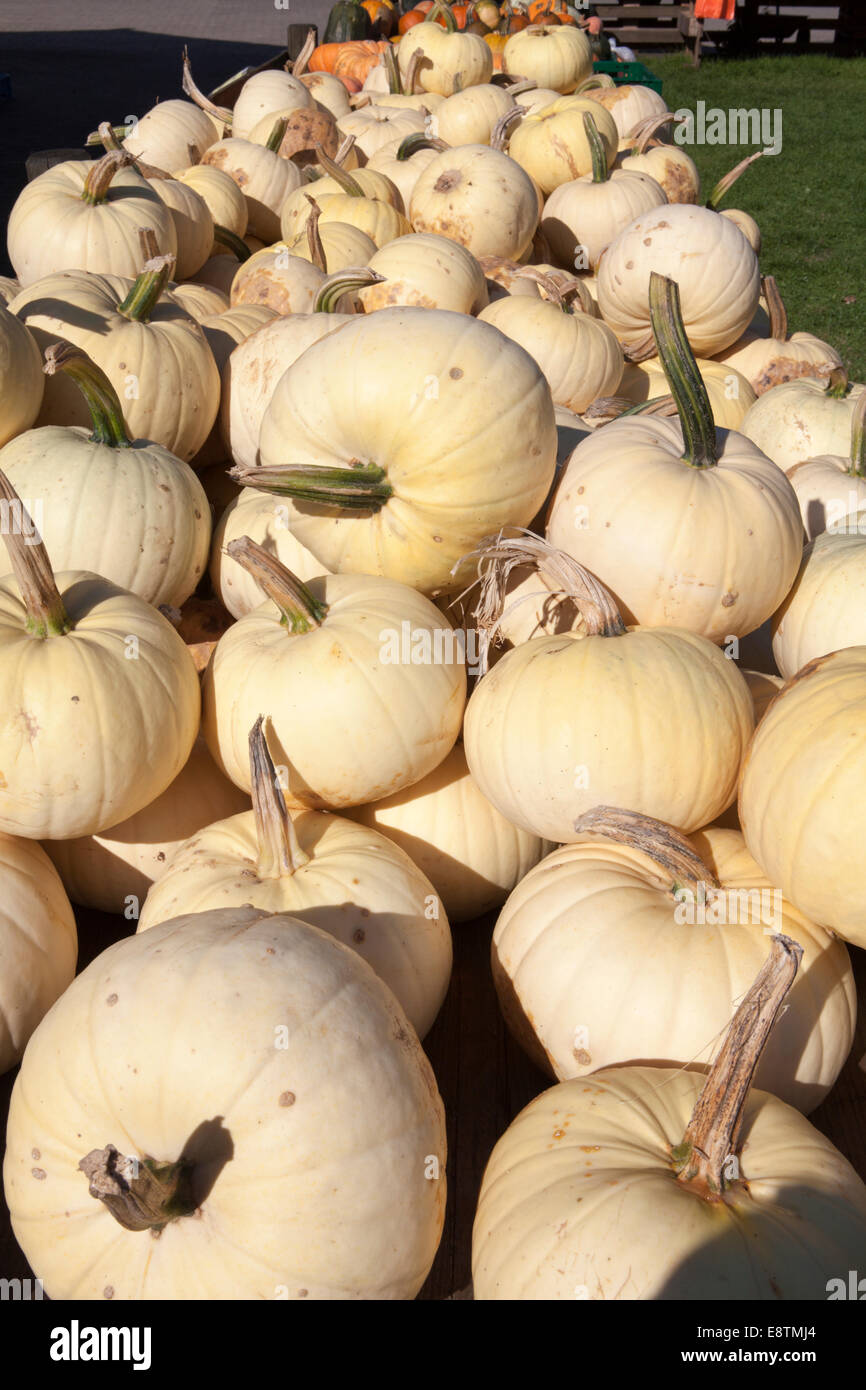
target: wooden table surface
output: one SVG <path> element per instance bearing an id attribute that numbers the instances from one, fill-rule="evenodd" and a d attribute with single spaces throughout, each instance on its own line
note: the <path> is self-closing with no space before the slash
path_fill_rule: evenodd
<path id="1" fill-rule="evenodd" d="M 489 966 L 489 948 L 495 913 L 453 929 L 455 954 L 452 984 L 439 1016 L 424 1045 L 433 1066 L 446 1109 L 448 1137 L 448 1201 L 444 1233 L 434 1266 L 418 1298 L 425 1300 L 443 1300 L 464 1292 L 470 1284 L 471 1232 L 479 1187 L 489 1152 L 512 1118 L 551 1081 L 523 1055 L 504 1027 L 498 1007 Z M 866 1073 L 857 1065 L 866 1052 L 866 951 L 851 949 L 861 1011 L 851 1054 L 830 1096 L 810 1118 L 866 1179 Z M 129 930 L 123 918 L 79 909 L 80 970 L 102 950 Z M 0 1278 L 25 1277 L 31 1273 L 10 1229 L 5 1201 L 0 1209 Z M 5 1135 L 6 1114 L 15 1072 L 0 1078 L 0 1124 Z"/>

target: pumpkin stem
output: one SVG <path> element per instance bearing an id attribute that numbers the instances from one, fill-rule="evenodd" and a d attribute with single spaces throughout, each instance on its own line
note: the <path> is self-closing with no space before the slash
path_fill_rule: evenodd
<path id="1" fill-rule="evenodd" d="M 44 371 L 50 377 L 60 370 L 72 378 L 84 396 L 90 412 L 93 431 L 90 437 L 93 442 L 116 448 L 131 447 L 132 442 L 128 433 L 119 399 L 108 377 L 80 348 L 71 344 L 54 343 L 46 349 Z"/>
<path id="2" fill-rule="evenodd" d="M 847 371 L 843 366 L 832 370 L 829 375 L 827 387 L 825 393 L 829 398 L 840 399 L 845 398 L 849 393 L 851 388 Z"/>
<path id="3" fill-rule="evenodd" d="M 190 1215 L 197 1209 L 191 1190 L 192 1166 L 182 1160 L 175 1162 L 160 1162 L 148 1157 L 137 1159 L 120 1154 L 113 1144 L 102 1150 L 95 1149 L 80 1161 L 78 1167 L 88 1179 L 90 1195 L 101 1201 L 119 1224 L 130 1231 L 160 1230 L 173 1220 Z"/>
<path id="4" fill-rule="evenodd" d="M 213 233 L 214 239 L 219 245 L 224 246 L 234 254 L 241 264 L 249 259 L 252 253 L 244 240 L 231 230 L 215 223 Z"/>
<path id="5" fill-rule="evenodd" d="M 761 284 L 762 292 L 767 302 L 769 314 L 770 328 L 770 338 L 786 342 L 788 338 L 788 323 L 786 310 L 774 277 L 770 275 L 762 277 Z"/>
<path id="6" fill-rule="evenodd" d="M 282 623 L 294 634 L 303 634 L 321 625 L 328 613 L 328 605 L 316 599 L 308 588 L 288 568 L 256 542 L 245 536 L 229 542 L 225 552 L 241 565 L 266 595 L 280 610 Z M 256 470 L 272 472 L 276 470 Z"/>
<path id="7" fill-rule="evenodd" d="M 265 144 L 265 148 L 274 153 L 279 153 L 280 148 L 287 128 L 289 116 L 281 116 L 275 123 L 271 131 Z"/>
<path id="8" fill-rule="evenodd" d="M 337 164 L 342 167 L 346 158 L 356 142 L 354 135 L 350 134 L 343 137 L 335 153 L 334 159 Z"/>
<path id="9" fill-rule="evenodd" d="M 568 554 L 551 546 L 547 541 L 527 530 L 521 528 L 518 535 L 506 537 L 503 532 L 485 539 L 452 568 L 453 575 L 466 560 L 477 560 L 477 577 L 457 598 L 462 599 L 477 586 L 480 592 L 473 613 L 474 623 L 484 635 L 481 674 L 486 670 L 488 645 L 501 639 L 502 621 L 516 604 L 506 605 L 509 576 L 514 569 L 528 566 L 536 570 L 540 580 L 553 596 L 570 601 L 580 614 L 587 634 L 609 637 L 622 635 L 626 629 L 613 597 L 595 577 Z"/>
<path id="10" fill-rule="evenodd" d="M 662 366 L 676 404 L 682 430 L 685 449 L 683 461 L 696 468 L 714 467 L 717 462 L 717 446 L 715 426 L 708 395 L 685 331 L 681 313 L 678 283 L 653 271 L 650 276 L 649 303 L 652 328 Z"/>
<path id="11" fill-rule="evenodd" d="M 650 144 L 657 146 L 665 142 L 656 138 L 656 131 L 669 123 L 680 124 L 685 123 L 686 117 L 677 117 L 670 113 L 665 113 L 646 118 L 635 125 L 629 133 L 628 138 L 635 142 L 631 149 L 639 154 L 643 154 Z"/>
<path id="12" fill-rule="evenodd" d="M 421 150 L 426 148 L 442 151 L 452 148 L 444 140 L 428 135 L 422 131 L 417 131 L 409 134 L 401 141 L 397 151 L 396 158 L 401 161 L 409 160 L 415 154 Z"/>
<path id="13" fill-rule="evenodd" d="M 580 294 L 581 286 L 579 279 L 573 277 L 560 284 L 550 275 L 538 269 L 534 266 L 525 266 L 516 272 L 516 277 L 531 279 L 540 286 L 548 300 L 567 313 L 574 313 L 574 309 L 570 301 L 574 296 Z"/>
<path id="14" fill-rule="evenodd" d="M 700 857 L 687 837 L 670 824 L 633 811 L 602 805 L 593 808 L 574 821 L 574 830 L 580 834 L 597 835 L 628 846 L 646 855 L 658 866 L 666 889 L 679 902 L 685 897 L 693 898 L 704 896 L 707 888 L 718 889 L 722 886 L 717 876 Z"/>
<path id="15" fill-rule="evenodd" d="M 389 43 L 383 52 L 384 64 L 387 74 L 390 94 L 403 95 L 403 87 L 396 55 L 395 46 Z"/>
<path id="16" fill-rule="evenodd" d="M 195 104 L 224 126 L 230 129 L 232 124 L 233 114 L 230 109 L 217 106 L 197 87 L 193 79 L 187 46 L 183 48 L 183 63 L 182 90 Z"/>
<path id="17" fill-rule="evenodd" d="M 613 79 L 609 74 L 603 73 L 595 73 L 584 79 L 574 90 L 574 95 L 578 95 L 584 92 L 599 89 L 607 89 L 615 87 L 615 83 Z M 537 28 L 532 31 L 537 32 Z"/>
<path id="18" fill-rule="evenodd" d="M 770 952 L 754 982 L 735 1013 L 719 1052 L 708 1074 L 681 1143 L 671 1151 L 678 1182 L 707 1201 L 719 1201 L 732 1182 L 724 1169 L 738 1149 L 738 1137 L 746 1099 L 763 1049 L 780 1009 L 796 975 L 803 952 L 798 943 L 783 935 L 773 935 Z"/>
<path id="19" fill-rule="evenodd" d="M 368 267 L 349 268 L 333 273 L 322 282 L 313 306 L 313 312 L 335 313 L 342 295 L 365 286 L 383 282 L 386 278 Z"/>
<path id="20" fill-rule="evenodd" d="M 595 121 L 591 113 L 587 111 L 583 113 L 583 123 L 590 149 L 592 164 L 592 183 L 604 183 L 610 179 L 606 151 Z"/>
<path id="21" fill-rule="evenodd" d="M 416 86 L 416 81 L 419 68 L 424 60 L 424 54 L 420 49 L 413 52 L 408 63 L 405 76 L 403 79 L 403 88 L 405 94 L 411 95 L 415 94 Z"/>
<path id="22" fill-rule="evenodd" d="M 152 259 L 156 258 L 161 254 L 157 240 L 155 231 L 151 228 L 147 227 L 141 227 L 138 232 L 139 243 L 141 251 L 143 264 Z"/>
<path id="23" fill-rule="evenodd" d="M 322 145 L 317 142 L 314 146 L 319 164 L 337 183 L 344 192 L 355 197 L 365 197 L 364 191 L 360 184 L 339 164 L 329 156 Z"/>
<path id="24" fill-rule="evenodd" d="M 866 477 L 866 390 L 864 390 L 858 399 L 852 416 L 851 433 L 851 466 L 848 471 L 853 476 Z"/>
<path id="25" fill-rule="evenodd" d="M 428 12 L 423 22 L 435 22 L 441 17 L 444 22 L 444 26 L 447 31 L 451 33 L 456 32 L 457 28 L 456 21 L 450 6 L 444 3 L 444 0 L 437 0 Z"/>
<path id="26" fill-rule="evenodd" d="M 126 149 L 111 149 L 92 165 L 85 178 L 81 199 L 89 205 L 98 205 L 106 201 L 111 184 L 115 176 L 121 169 L 131 166 L 134 162 L 133 156 Z"/>
<path id="27" fill-rule="evenodd" d="M 306 226 L 307 241 L 312 264 L 327 275 L 327 266 L 325 253 L 319 230 L 319 221 L 321 214 L 321 208 L 314 198 L 305 194 L 306 200 L 310 204 L 311 210 Z"/>
<path id="28" fill-rule="evenodd" d="M 707 199 L 706 206 L 714 210 L 740 176 L 750 165 L 763 156 L 765 150 L 759 149 L 732 168 L 716 185 Z"/>
<path id="29" fill-rule="evenodd" d="M 134 282 L 128 294 L 118 306 L 117 312 L 128 319 L 143 323 L 148 321 L 159 299 L 169 282 L 175 263 L 175 255 L 157 256 L 146 262 L 142 271 Z"/>
<path id="30" fill-rule="evenodd" d="M 492 130 L 490 140 L 490 147 L 501 152 L 505 152 L 508 143 L 511 127 L 521 120 L 525 113 L 522 107 L 516 106 L 504 112 L 495 123 Z"/>
<path id="31" fill-rule="evenodd" d="M 278 780 L 276 770 L 268 748 L 263 716 L 259 716 L 250 733 L 249 742 L 251 773 L 251 791 L 258 849 L 257 871 L 261 879 L 270 879 L 291 876 L 310 861 L 311 856 L 301 847 Z"/>
<path id="32" fill-rule="evenodd" d="M 283 467 L 249 468 L 238 466 L 229 471 L 229 476 L 243 485 L 278 495 L 283 495 L 343 511 L 378 512 L 394 494 L 384 469 L 375 464 L 359 464 L 354 467 L 341 468 L 326 466 L 288 465 Z"/>
<path id="33" fill-rule="evenodd" d="M 296 78 L 300 78 L 307 68 L 309 61 L 316 46 L 316 31 L 311 27 L 307 32 L 307 36 L 301 49 L 291 68 L 291 75 Z"/>
<path id="34" fill-rule="evenodd" d="M 39 639 L 64 635 L 72 630 L 73 624 L 68 615 L 57 587 L 45 547 L 16 491 L 4 473 L 0 472 L 0 503 L 5 503 L 2 533 L 10 563 L 20 591 L 26 614 L 25 628 L 28 634 Z"/>

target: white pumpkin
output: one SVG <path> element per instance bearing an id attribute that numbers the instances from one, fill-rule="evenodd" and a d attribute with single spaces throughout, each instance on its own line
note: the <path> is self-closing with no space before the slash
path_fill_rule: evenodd
<path id="1" fill-rule="evenodd" d="M 399 191 L 403 213 L 408 212 L 415 186 L 423 170 L 436 158 L 439 151 L 433 146 L 421 146 L 412 153 L 402 153 L 403 140 L 393 139 L 379 147 L 368 162 L 367 170 L 383 173 Z"/>
<path id="2" fill-rule="evenodd" d="M 617 150 L 617 131 L 612 117 L 587 97 L 560 97 L 552 104 L 526 116 L 510 136 L 508 150 L 511 157 L 526 170 L 546 198 L 560 185 L 592 172 L 593 158 L 584 118 L 588 114 L 592 116 L 606 156 L 608 168 L 613 166 Z"/>
<path id="3" fill-rule="evenodd" d="M 844 455 L 849 451 L 854 410 L 866 387 L 862 384 L 849 384 L 843 371 L 831 372 L 828 383 L 808 376 L 784 383 L 763 394 L 750 409 L 743 422 L 742 431 L 781 469 L 788 470 L 802 461 L 826 455 Z"/>
<path id="4" fill-rule="evenodd" d="M 844 534 L 861 533 L 860 513 L 866 511 L 866 399 L 866 392 L 860 392 L 851 420 L 851 447 L 848 455 L 825 455 L 805 460 L 788 469 L 787 475 L 798 497 L 806 535 L 809 541 L 825 531 Z"/>
<path id="5" fill-rule="evenodd" d="M 41 357 L 36 341 L 24 322 L 7 309 L 5 303 L 0 298 L 0 447 L 32 426 L 38 416 L 44 393 L 44 380 Z"/>
<path id="6" fill-rule="evenodd" d="M 193 187 L 186 183 L 173 178 L 165 179 L 150 179 L 150 183 L 160 200 L 169 210 L 174 226 L 177 247 L 175 273 L 179 280 L 186 280 L 199 271 L 210 255 L 214 240 L 214 227 L 213 218 L 206 202 Z"/>
<path id="7" fill-rule="evenodd" d="M 787 315 L 774 278 L 769 275 L 762 280 L 762 292 L 768 303 L 770 322 L 768 335 L 749 331 L 721 355 L 721 359 L 745 375 L 758 396 L 782 383 L 803 377 L 821 378 L 826 382 L 832 372 L 842 368 L 842 359 L 834 348 L 808 332 L 788 334 Z"/>
<path id="8" fill-rule="evenodd" d="M 253 75 L 244 83 L 236 100 L 232 114 L 232 137 L 246 140 L 258 123 L 266 118 L 288 110 L 300 109 L 313 106 L 313 98 L 305 84 L 284 70 L 271 69 Z"/>
<path id="9" fill-rule="evenodd" d="M 423 91 L 449 96 L 459 89 L 489 83 L 493 70 L 493 52 L 480 35 L 456 31 L 455 19 L 446 6 L 440 11 L 446 27 L 442 29 L 429 14 L 424 22 L 416 25 L 402 36 L 397 52 L 401 78 L 406 79 L 415 53 L 423 55 L 416 66 L 415 85 Z"/>
<path id="10" fill-rule="evenodd" d="M 303 582 L 328 571 L 294 536 L 288 526 L 288 508 L 277 498 L 253 488 L 244 488 L 225 508 L 214 531 L 210 567 L 210 575 L 214 590 L 233 618 L 238 619 L 260 607 L 263 600 L 262 592 L 255 580 L 244 567 L 227 552 L 227 545 L 245 535 L 267 550 Z"/>
<path id="11" fill-rule="evenodd" d="M 477 258 L 490 255 L 518 259 L 529 250 L 538 221 L 539 198 L 532 180 L 520 165 L 503 153 L 483 145 L 467 145 L 455 150 L 442 151 L 420 174 L 412 194 L 409 215 L 414 230 L 448 236 L 466 246 Z"/>
<path id="12" fill-rule="evenodd" d="M 296 165 L 276 154 L 269 144 L 263 146 L 235 137 L 213 143 L 203 157 L 202 164 L 220 169 L 235 181 L 243 192 L 247 207 L 249 231 L 270 244 L 280 236 L 280 211 L 288 196 L 302 185 L 302 174 Z"/>
<path id="13" fill-rule="evenodd" d="M 4 967 L 0 973 L 0 1076 L 21 1061 L 27 1042 L 38 1024 L 75 977 L 78 941 L 74 915 L 60 879 L 43 849 L 35 841 L 1 833 L 0 838 L 0 954 Z"/>
<path id="14" fill-rule="evenodd" d="M 799 572 L 787 596 L 772 619 L 773 653 L 781 675 L 788 681 L 809 663 L 833 651 L 866 645 L 866 522 L 857 530 L 858 518 L 852 518 L 853 525 L 848 533 L 825 531 L 806 546 Z"/>
<path id="15" fill-rule="evenodd" d="M 222 170 L 209 165 L 193 165 L 177 171 L 173 177 L 193 189 L 207 205 L 215 225 L 224 228 L 242 238 L 247 230 L 248 216 L 246 200 L 238 184 Z M 208 255 L 213 256 L 221 254 L 225 249 L 221 243 L 214 239 Z"/>
<path id="16" fill-rule="evenodd" d="M 338 816 L 305 811 L 292 817 L 286 809 L 260 718 L 249 736 L 254 809 L 223 819 L 211 820 L 178 848 L 167 869 L 149 893 L 139 920 L 138 931 L 187 914 L 248 904 L 268 912 L 287 913 L 330 934 L 365 959 L 394 994 L 421 1039 L 429 1031 L 447 992 L 452 960 L 450 926 L 430 881 L 405 852 L 381 834 Z"/>
<path id="17" fill-rule="evenodd" d="M 543 25 L 531 26 L 510 36 L 502 51 L 502 72 L 536 81 L 539 87 L 550 88 L 559 93 L 571 93 L 592 71 L 592 52 L 589 40 L 582 30 L 574 26 L 547 26 Z"/>
<path id="18" fill-rule="evenodd" d="M 515 101 L 506 88 L 488 83 L 470 87 L 455 93 L 439 105 L 430 117 L 430 131 L 433 136 L 442 140 L 452 147 L 468 144 L 489 145 L 493 129 L 499 119 L 515 106 Z"/>
<path id="19" fill-rule="evenodd" d="M 133 128 L 123 141 L 124 148 L 135 158 L 167 173 L 200 161 L 219 133 L 212 118 L 192 102 L 178 98 L 159 102 L 136 121 Z"/>
<path id="20" fill-rule="evenodd" d="M 311 312 L 326 274 L 303 257 L 292 254 L 284 241 L 275 244 L 255 253 L 239 267 L 232 283 L 230 299 L 232 305 L 257 304 L 272 308 L 279 315 L 305 314 Z"/>
<path id="21" fill-rule="evenodd" d="M 402 140 L 413 133 L 424 133 L 426 117 L 422 111 L 418 110 L 373 106 L 369 106 L 341 118 L 337 124 L 342 136 L 354 136 L 354 148 L 362 168 L 378 150 L 395 139 Z"/>
<path id="22" fill-rule="evenodd" d="M 52 1299 L 133 1300 L 412 1299 L 427 1277 L 440 1236 L 445 1208 L 445 1126 L 435 1079 L 409 1023 L 391 993 L 357 955 L 320 930 L 289 917 L 240 908 L 193 915 L 119 941 L 88 966 L 33 1037 L 13 1094 L 3 1182 L 17 1239 Z M 173 1207 L 140 1217 L 154 1161 L 164 1166 L 161 1198 Z M 125 1229 L 97 1195 L 124 1192 L 118 1216 L 134 1223 Z M 145 1233 L 148 1222 L 163 1230 L 158 1243 Z"/>
<path id="23" fill-rule="evenodd" d="M 444 236 L 416 232 L 391 242 L 373 254 L 368 268 L 382 277 L 382 282 L 361 288 L 359 297 L 365 313 L 396 305 L 414 305 L 425 308 L 449 310 L 465 314 L 476 314 L 488 303 L 484 272 L 475 257 L 462 245 Z"/>

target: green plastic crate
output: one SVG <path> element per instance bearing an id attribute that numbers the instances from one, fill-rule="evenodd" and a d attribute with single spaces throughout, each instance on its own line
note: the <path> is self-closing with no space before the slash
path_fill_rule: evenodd
<path id="1" fill-rule="evenodd" d="M 593 73 L 606 73 L 612 77 L 616 85 L 646 85 L 661 95 L 662 87 L 662 81 L 640 62 L 622 63 L 615 61 L 596 61 L 593 65 Z"/>

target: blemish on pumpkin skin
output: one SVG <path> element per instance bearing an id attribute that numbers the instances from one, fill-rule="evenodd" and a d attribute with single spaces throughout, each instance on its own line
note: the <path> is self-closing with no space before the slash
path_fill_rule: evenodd
<path id="1" fill-rule="evenodd" d="M 31 1173 L 34 1179 L 41 1181 L 46 1179 L 47 1175 L 45 1170 L 38 1167 L 31 1168 Z"/>
<path id="2" fill-rule="evenodd" d="M 106 1002 L 107 1006 L 114 1006 L 118 1001 L 118 995 L 115 993 L 113 993 L 107 997 Z"/>
<path id="3" fill-rule="evenodd" d="M 280 1107 L 286 1108 L 291 1106 L 296 1102 L 296 1097 L 294 1093 L 290 1091 L 284 1091 L 279 1097 L 278 1103 Z"/>

